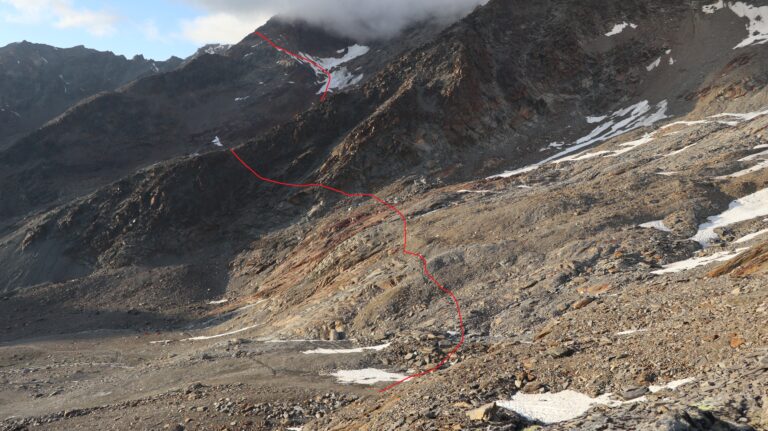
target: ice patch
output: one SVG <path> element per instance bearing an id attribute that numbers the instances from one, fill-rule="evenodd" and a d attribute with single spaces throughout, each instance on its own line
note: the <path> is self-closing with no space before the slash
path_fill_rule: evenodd
<path id="1" fill-rule="evenodd" d="M 705 247 L 709 245 L 711 241 L 717 238 L 716 229 L 751 219 L 768 215 L 768 188 L 759 191 L 736 200 L 730 203 L 729 209 L 718 215 L 710 216 L 707 222 L 699 226 L 699 230 L 691 239 L 698 242 Z"/>
<path id="2" fill-rule="evenodd" d="M 396 373 L 392 373 L 382 370 L 371 368 L 365 368 L 367 369 L 353 370 L 339 370 L 331 374 L 341 383 L 346 384 L 358 384 L 371 385 L 380 382 L 385 382 L 398 381 L 408 376 Z"/>
<path id="3" fill-rule="evenodd" d="M 660 275 L 671 273 L 677 273 L 692 269 L 712 263 L 726 261 L 735 257 L 747 248 L 743 248 L 732 252 L 730 251 L 724 251 L 715 253 L 709 256 L 695 257 L 685 260 L 676 262 L 665 266 L 660 270 L 652 271 L 653 274 Z"/>
<path id="4" fill-rule="evenodd" d="M 605 34 L 605 36 L 610 37 L 622 33 L 627 27 L 631 27 L 632 29 L 636 29 L 638 25 L 631 23 L 629 23 L 625 21 L 619 24 L 614 25 L 614 26 L 609 32 Z"/>
<path id="5" fill-rule="evenodd" d="M 662 220 L 654 220 L 656 221 L 652 221 L 638 225 L 643 228 L 651 228 L 666 232 L 673 232 L 670 228 L 666 226 Z"/>
<path id="6" fill-rule="evenodd" d="M 304 351 L 301 353 L 306 354 L 323 354 L 327 355 L 332 354 L 340 354 L 363 353 L 366 351 L 380 351 L 385 349 L 390 346 L 390 343 L 380 345 L 367 347 L 354 348 L 346 349 L 328 349 L 320 348 L 312 350 Z"/>

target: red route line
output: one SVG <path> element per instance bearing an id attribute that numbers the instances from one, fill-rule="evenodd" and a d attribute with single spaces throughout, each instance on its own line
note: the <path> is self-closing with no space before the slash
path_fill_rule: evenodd
<path id="1" fill-rule="evenodd" d="M 398 208 L 375 195 L 370 193 L 349 193 L 327 185 L 318 183 L 314 183 L 298 184 L 279 181 L 265 177 L 256 171 L 250 166 L 238 155 L 234 149 L 229 149 L 233 156 L 252 174 L 261 181 L 277 185 L 294 188 L 321 188 L 349 197 L 366 197 L 376 201 L 398 215 L 402 221 L 403 227 L 403 244 L 402 251 L 404 255 L 415 256 L 421 261 L 424 274 L 441 290 L 451 298 L 457 311 L 460 329 L 460 339 L 456 346 L 435 366 L 423 371 L 406 377 L 393 383 L 378 392 L 384 392 L 394 387 L 411 379 L 426 375 L 436 371 L 449 361 L 452 356 L 458 351 L 463 344 L 465 339 L 465 330 L 460 305 L 458 300 L 452 291 L 446 288 L 440 283 L 436 279 L 428 270 L 426 258 L 420 254 L 407 249 L 407 220 L 405 216 Z"/>
<path id="2" fill-rule="evenodd" d="M 309 63 L 315 67 L 321 70 L 327 77 L 327 82 L 323 93 L 320 99 L 321 102 L 325 100 L 330 89 L 332 77 L 329 71 L 313 60 L 298 54 L 296 54 L 284 48 L 277 45 L 270 39 L 259 31 L 255 31 L 254 34 L 261 38 L 275 49 L 279 51 L 283 52 L 295 58 Z"/>
<path id="3" fill-rule="evenodd" d="M 378 392 L 384 392 L 397 386 L 409 380 L 435 372 L 448 362 L 453 355 L 461 348 L 465 340 L 465 329 L 459 301 L 451 290 L 446 288 L 429 272 L 426 258 L 420 254 L 407 249 L 407 220 L 405 216 L 398 208 L 375 195 L 370 193 L 349 193 L 324 184 L 316 183 L 297 184 L 284 182 L 264 177 L 250 166 L 238 155 L 234 149 L 230 149 L 231 154 L 252 174 L 261 181 L 277 185 L 294 188 L 322 188 L 347 197 L 366 197 L 376 201 L 398 215 L 403 225 L 403 244 L 402 251 L 404 255 L 417 257 L 421 262 L 424 275 L 430 280 L 442 291 L 450 297 L 454 304 L 457 312 L 460 329 L 460 340 L 456 345 L 438 364 L 433 367 L 418 373 L 410 375 L 391 384 Z M 331 76 L 330 72 L 311 59 L 294 53 L 277 45 L 271 40 L 260 32 L 253 32 L 274 48 L 300 60 L 308 62 L 324 72 L 328 78 L 325 90 L 320 99 L 322 102 L 326 99 L 331 83 Z"/>

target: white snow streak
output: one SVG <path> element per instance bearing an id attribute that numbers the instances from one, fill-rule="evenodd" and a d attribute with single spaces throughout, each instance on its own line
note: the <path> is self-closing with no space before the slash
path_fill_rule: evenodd
<path id="1" fill-rule="evenodd" d="M 638 25 L 631 23 L 627 23 L 626 21 L 619 24 L 614 25 L 614 26 L 611 31 L 610 31 L 604 35 L 610 37 L 616 35 L 617 35 L 623 32 L 627 27 L 631 27 L 632 29 L 636 29 Z"/>
<path id="2" fill-rule="evenodd" d="M 747 249 L 742 248 L 732 252 L 730 251 L 724 251 L 715 253 L 709 256 L 695 257 L 685 260 L 677 262 L 664 266 L 662 270 L 652 271 L 653 274 L 661 275 L 671 273 L 677 273 L 692 269 L 712 263 L 726 261 L 731 259 Z"/>
<path id="3" fill-rule="evenodd" d="M 380 351 L 385 349 L 390 346 L 390 343 L 380 345 L 367 347 L 354 348 L 346 349 L 328 349 L 320 348 L 312 350 L 304 351 L 301 353 L 306 354 L 323 354 L 327 355 L 332 354 L 340 354 L 363 353 L 366 351 Z"/>
<path id="4" fill-rule="evenodd" d="M 349 384 L 354 383 L 367 385 L 371 385 L 380 382 L 396 381 L 408 377 L 404 375 L 371 368 L 365 368 L 367 369 L 353 370 L 339 370 L 331 374 L 341 383 Z"/>
<path id="5" fill-rule="evenodd" d="M 208 304 L 210 305 L 214 305 L 223 304 L 228 302 L 228 299 L 219 299 L 221 300 L 209 301 Z"/>
<path id="6" fill-rule="evenodd" d="M 660 57 L 653 62 L 647 66 L 646 67 L 647 71 L 651 71 L 658 67 L 661 63 L 662 58 Z"/>
<path id="7" fill-rule="evenodd" d="M 247 327 L 220 334 L 208 336 L 203 336 L 193 337 L 181 340 L 182 341 L 197 341 L 213 339 L 224 337 L 228 336 L 247 331 L 248 330 L 253 329 L 262 325 L 255 325 Z"/>
<path id="8" fill-rule="evenodd" d="M 748 242 L 763 235 L 768 234 L 768 229 L 764 229 L 757 232 L 751 234 L 745 235 L 745 236 L 734 241 L 734 244 L 740 244 Z"/>
<path id="9" fill-rule="evenodd" d="M 639 128 L 650 126 L 659 121 L 668 118 L 666 114 L 668 103 L 665 99 L 653 107 L 645 100 L 638 103 L 619 110 L 609 115 L 602 117 L 604 121 L 600 124 L 587 135 L 577 140 L 574 144 L 550 157 L 537 163 L 490 177 L 488 179 L 499 178 L 505 178 L 532 171 L 537 169 L 543 165 L 566 160 L 565 157 L 583 148 L 624 134 Z M 617 154 L 621 154 L 632 149 L 646 142 L 651 137 L 647 136 L 642 139 L 626 143 L 631 148 L 611 152 Z M 592 119 L 601 117 L 588 117 Z"/>

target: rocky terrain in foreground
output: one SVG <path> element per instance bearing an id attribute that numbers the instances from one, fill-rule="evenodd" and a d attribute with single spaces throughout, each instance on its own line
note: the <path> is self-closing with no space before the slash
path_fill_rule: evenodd
<path id="1" fill-rule="evenodd" d="M 766 5 L 738 2 L 597 1 L 528 3 L 493 0 L 446 29 L 426 25 L 404 31 L 397 43 L 352 41 L 300 24 L 273 19 L 260 30 L 291 50 L 322 59 L 346 83 L 321 104 L 316 93 L 325 83 L 317 72 L 251 37 L 226 50 L 193 58 L 178 70 L 148 77 L 73 107 L 62 118 L 0 151 L 0 260 L 0 417 L 3 430 L 47 429 L 560 430 L 768 430 L 768 89 Z M 462 340 L 454 304 L 424 276 L 418 259 L 402 254 L 402 223 L 391 211 L 372 200 L 343 198 L 320 189 L 290 189 L 258 181 L 225 150 L 209 144 L 216 136 L 258 171 L 272 178 L 299 183 L 324 182 L 351 192 L 374 192 L 408 216 L 408 248 L 427 256 L 429 271 L 459 298 L 464 319 L 465 342 L 441 369 L 379 393 L 389 383 L 435 366 Z M 78 170 L 97 160 L 114 168 L 104 171 Z M 49 155 L 30 155 L 25 146 L 52 149 Z M 162 121 L 147 120 L 166 106 L 173 107 Z M 101 114 L 109 119 L 107 130 L 93 125 Z M 147 118 L 138 129 L 125 119 Z M 111 142 L 110 153 L 98 153 L 102 143 Z"/>

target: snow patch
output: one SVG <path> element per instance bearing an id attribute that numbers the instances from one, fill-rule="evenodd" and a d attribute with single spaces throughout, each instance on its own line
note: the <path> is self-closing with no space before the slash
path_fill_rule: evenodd
<path id="1" fill-rule="evenodd" d="M 718 2 L 708 5 L 703 6 L 702 9 L 703 12 L 708 14 L 712 14 L 719 10 L 724 8 L 725 6 L 724 0 L 719 0 Z"/>
<path id="2" fill-rule="evenodd" d="M 571 146 L 546 159 L 534 164 L 493 176 L 487 179 L 506 178 L 535 170 L 545 164 L 559 162 L 567 156 L 583 148 L 624 134 L 639 128 L 650 126 L 661 120 L 667 118 L 666 112 L 668 107 L 668 101 L 664 100 L 653 106 L 646 100 L 622 109 L 603 117 L 603 122 L 594 129 L 587 135 L 579 139 Z M 612 152 L 620 154 L 630 150 L 643 143 L 648 142 L 648 136 L 639 140 L 628 142 L 630 148 Z"/>
<path id="3" fill-rule="evenodd" d="M 653 274 L 660 275 L 671 273 L 677 273 L 692 269 L 712 263 L 726 261 L 735 257 L 747 248 L 743 248 L 732 252 L 730 251 L 724 251 L 715 253 L 709 256 L 696 257 L 666 265 L 660 270 L 652 271 Z"/>
<path id="4" fill-rule="evenodd" d="M 717 238 L 716 229 L 751 219 L 768 215 L 768 188 L 759 191 L 736 200 L 730 203 L 729 209 L 720 214 L 709 217 L 707 222 L 699 226 L 699 230 L 691 239 L 698 242 L 705 247 L 709 245 L 711 241 Z"/>
<path id="5" fill-rule="evenodd" d="M 760 171 L 768 167 L 768 160 L 764 160 L 759 163 L 749 168 L 744 169 L 727 175 L 721 176 L 716 177 L 716 179 L 721 179 L 736 178 L 740 177 L 756 172 Z"/>
<path id="6" fill-rule="evenodd" d="M 246 96 L 242 97 L 238 97 L 234 99 L 235 102 L 239 102 L 247 100 L 251 97 L 249 96 Z"/>
<path id="7" fill-rule="evenodd" d="M 366 54 L 370 51 L 370 47 L 356 44 L 345 49 L 337 51 L 337 53 L 347 52 L 341 57 L 337 58 L 332 57 L 326 58 L 316 58 L 303 52 L 301 55 L 315 62 L 330 73 L 331 84 L 328 90 L 340 90 L 358 84 L 363 78 L 363 74 L 355 75 L 342 65 Z M 317 94 L 324 93 L 328 82 L 328 77 L 323 70 L 313 64 L 308 62 L 311 67 L 315 70 L 316 74 L 320 79 L 321 87 Z"/>
<path id="8" fill-rule="evenodd" d="M 355 75 L 348 71 L 346 67 L 342 67 L 331 72 L 331 85 L 327 88 L 330 90 L 341 90 L 357 84 L 363 80 L 363 74 Z M 322 94 L 325 90 L 325 85 L 318 90 L 317 94 Z"/>
<path id="9" fill-rule="evenodd" d="M 530 419 L 539 421 L 545 424 L 552 424 L 576 419 L 589 411 L 592 407 L 600 405 L 613 407 L 647 401 L 646 396 L 627 401 L 620 401 L 611 399 L 612 394 L 606 393 L 596 398 L 571 390 L 566 390 L 558 393 L 532 394 L 517 393 L 509 400 L 496 401 L 498 406 L 515 412 Z M 653 393 L 666 389 L 673 390 L 695 381 L 694 377 L 671 382 L 663 386 L 650 386 L 649 391 Z"/>
<path id="10" fill-rule="evenodd" d="M 759 7 L 750 5 L 743 2 L 729 2 L 728 6 L 737 16 L 748 19 L 747 31 L 749 36 L 732 49 L 737 49 L 753 45 L 763 44 L 768 42 L 768 6 L 761 6 Z"/>
<path id="11" fill-rule="evenodd" d="M 380 382 L 398 381 L 406 377 L 404 374 L 392 373 L 382 370 L 371 368 L 365 368 L 367 369 L 351 370 L 339 370 L 331 374 L 341 383 L 346 384 L 358 384 L 371 385 Z"/>
<path id="12" fill-rule="evenodd" d="M 303 351 L 302 354 L 323 354 L 327 355 L 332 354 L 340 354 L 363 353 L 366 351 L 380 351 L 385 349 L 390 346 L 390 343 L 380 345 L 367 347 L 354 348 L 346 349 L 328 349 L 320 348 L 312 350 Z"/>
<path id="13" fill-rule="evenodd" d="M 710 116 L 710 118 L 718 118 L 729 117 L 736 120 L 738 122 L 743 122 L 750 121 L 761 116 L 768 115 L 768 110 L 761 111 L 757 111 L 745 113 L 723 113 L 715 115 Z M 729 123 L 732 121 L 726 121 L 723 123 Z"/>
<path id="14" fill-rule="evenodd" d="M 536 420 L 546 424 L 550 424 L 575 419 L 583 415 L 593 407 L 597 405 L 616 406 L 622 403 L 610 399 L 610 394 L 605 394 L 593 399 L 587 395 L 571 390 L 566 390 L 558 393 L 533 394 L 517 393 L 509 400 L 496 402 L 498 406 L 515 412 L 530 419 Z"/>
<path id="15" fill-rule="evenodd" d="M 587 123 L 592 124 L 599 123 L 603 121 L 608 117 L 606 116 L 590 116 L 586 118 Z"/>
<path id="16" fill-rule="evenodd" d="M 647 329 L 630 329 L 632 330 L 627 330 L 616 333 L 615 335 L 620 336 L 631 335 L 637 333 L 647 332 L 649 330 Z"/>
<path id="17" fill-rule="evenodd" d="M 696 378 L 691 377 L 689 378 L 672 381 L 663 386 L 652 385 L 648 388 L 651 393 L 656 393 L 666 389 L 672 390 L 676 390 L 678 388 L 682 386 L 696 381 Z"/>
<path id="18" fill-rule="evenodd" d="M 763 235 L 768 234 L 768 229 L 764 229 L 757 232 L 743 236 L 743 237 L 738 239 L 733 243 L 735 244 L 739 244 L 748 242 Z"/>
<path id="19" fill-rule="evenodd" d="M 210 305 L 214 305 L 223 304 L 228 302 L 228 299 L 222 299 L 218 300 L 210 301 L 207 303 Z"/>
<path id="20" fill-rule="evenodd" d="M 632 27 L 630 28 L 635 29 L 639 26 L 635 25 L 637 24 L 629 23 L 625 21 L 619 24 L 614 25 L 614 26 L 609 32 L 605 34 L 605 36 L 610 37 L 621 33 L 628 27 Z"/>
<path id="21" fill-rule="evenodd" d="M 219 137 L 217 136 L 213 139 L 212 144 L 219 147 L 223 147 L 223 145 Z"/>
<path id="22" fill-rule="evenodd" d="M 662 58 L 660 57 L 653 62 L 647 66 L 646 67 L 647 71 L 649 72 L 653 70 L 658 67 L 661 63 Z"/>
<path id="23" fill-rule="evenodd" d="M 262 325 L 255 325 L 231 331 L 225 333 L 208 336 L 201 336 L 184 339 L 181 341 L 199 341 L 219 338 L 228 336 L 236 334 L 250 330 Z"/>

